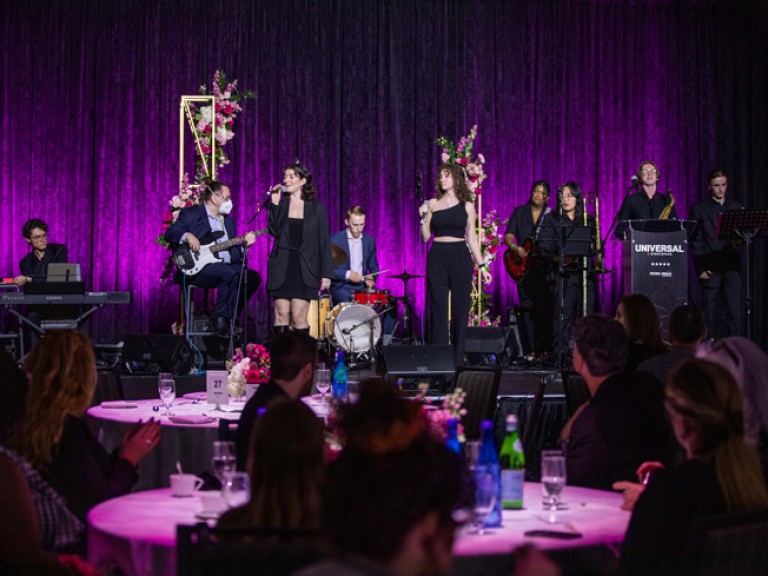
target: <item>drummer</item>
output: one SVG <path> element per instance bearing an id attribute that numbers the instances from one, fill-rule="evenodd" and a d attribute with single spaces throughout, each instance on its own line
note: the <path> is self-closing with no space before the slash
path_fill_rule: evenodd
<path id="1" fill-rule="evenodd" d="M 333 250 L 335 267 L 330 289 L 333 304 L 352 301 L 354 293 L 367 289 L 372 290 L 375 285 L 375 276 L 369 276 L 379 271 L 379 266 L 377 261 L 375 240 L 372 236 L 363 233 L 366 222 L 366 214 L 362 206 L 356 205 L 347 210 L 347 215 L 345 221 L 346 229 L 331 235 L 331 243 L 343 251 L 346 256 L 344 260 L 340 262 L 341 258 L 337 258 L 338 250 Z"/>

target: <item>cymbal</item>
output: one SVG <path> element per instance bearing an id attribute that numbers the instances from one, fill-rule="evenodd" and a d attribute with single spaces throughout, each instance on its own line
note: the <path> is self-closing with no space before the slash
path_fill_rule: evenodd
<path id="1" fill-rule="evenodd" d="M 331 244 L 332 260 L 335 265 L 340 265 L 347 261 L 348 257 L 347 253 L 340 247 L 334 244 Z"/>
<path id="2" fill-rule="evenodd" d="M 422 275 L 416 275 L 408 273 L 406 269 L 401 274 L 393 275 L 388 275 L 388 279 L 389 278 L 399 279 L 405 282 L 411 279 L 418 278 L 422 278 Z"/>

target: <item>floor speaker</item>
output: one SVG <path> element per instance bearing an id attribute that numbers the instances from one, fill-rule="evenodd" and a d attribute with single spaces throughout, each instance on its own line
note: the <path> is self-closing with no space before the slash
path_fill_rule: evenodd
<path id="1" fill-rule="evenodd" d="M 450 345 L 430 345 L 420 346 L 392 345 L 382 347 L 382 354 L 385 363 L 387 375 L 391 377 L 450 377 L 455 373 L 454 350 Z"/>
<path id="2" fill-rule="evenodd" d="M 465 346 L 465 353 L 500 354 L 504 351 L 506 342 L 507 334 L 509 329 L 507 328 L 488 326 L 490 327 L 469 327 L 467 331 L 467 336 Z"/>
<path id="3" fill-rule="evenodd" d="M 160 372 L 170 372 L 176 375 L 186 375 L 190 370 L 193 360 L 193 355 L 187 340 L 182 336 L 167 334 L 132 334 L 125 337 L 121 357 L 121 364 L 129 373 L 142 374 L 156 374 Z"/>

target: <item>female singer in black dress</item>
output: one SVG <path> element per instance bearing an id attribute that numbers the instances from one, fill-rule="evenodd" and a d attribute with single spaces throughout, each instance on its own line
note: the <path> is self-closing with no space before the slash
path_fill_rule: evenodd
<path id="1" fill-rule="evenodd" d="M 470 253 L 474 256 L 485 284 L 490 282 L 490 275 L 483 261 L 476 234 L 476 213 L 462 166 L 455 164 L 443 164 L 438 173 L 436 197 L 420 207 L 419 211 L 422 218 L 421 237 L 426 244 L 434 234 L 433 243 L 427 258 L 427 280 L 430 297 L 431 344 L 449 344 L 448 291 L 451 295 L 450 341 L 454 348 L 456 365 L 463 365 L 464 351 L 470 309 L 473 274 L 473 264 Z"/>
<path id="2" fill-rule="evenodd" d="M 283 185 L 272 188 L 268 227 L 270 235 L 275 238 L 268 262 L 267 293 L 274 298 L 275 332 L 287 331 L 291 324 L 295 330 L 309 331 L 308 314 L 311 299 L 317 299 L 319 290 L 328 290 L 333 272 L 333 265 L 331 255 L 329 225 L 323 205 L 315 199 L 316 190 L 312 183 L 312 176 L 307 167 L 297 161 L 285 167 L 283 173 Z"/>

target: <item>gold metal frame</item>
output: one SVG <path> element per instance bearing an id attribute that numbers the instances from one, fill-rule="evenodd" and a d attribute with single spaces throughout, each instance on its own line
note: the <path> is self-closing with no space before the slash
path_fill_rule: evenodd
<path id="1" fill-rule="evenodd" d="M 184 126 L 184 121 L 186 117 L 191 132 L 195 140 L 195 145 L 200 158 L 204 158 L 201 145 L 201 139 L 200 132 L 197 130 L 190 106 L 193 103 L 205 103 L 210 104 L 212 111 L 212 146 L 210 156 L 210 164 L 204 161 L 203 165 L 206 175 L 212 179 L 216 179 L 216 153 L 217 145 L 216 134 L 217 126 L 216 121 L 215 100 L 214 96 L 197 95 L 193 96 L 181 96 L 180 104 L 179 145 L 179 185 L 181 190 L 185 172 L 184 167 L 184 154 L 185 150 L 184 137 L 185 133 Z"/>

